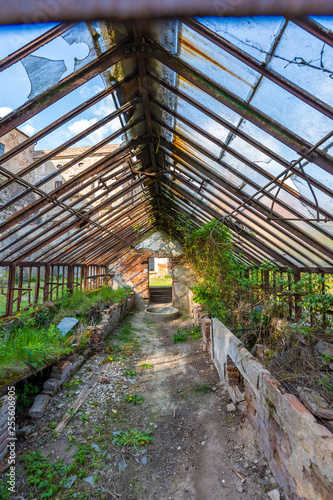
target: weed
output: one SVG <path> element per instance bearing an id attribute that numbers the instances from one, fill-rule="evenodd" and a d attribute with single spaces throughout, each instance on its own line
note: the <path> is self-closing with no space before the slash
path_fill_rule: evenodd
<path id="1" fill-rule="evenodd" d="M 136 372 L 133 370 L 125 370 L 123 373 L 123 375 L 128 377 L 131 378 L 136 376 Z"/>
<path id="2" fill-rule="evenodd" d="M 49 424 L 49 426 L 51 429 L 55 429 L 57 425 L 55 422 L 53 422 Z"/>
<path id="3" fill-rule="evenodd" d="M 117 345 L 112 345 L 112 344 L 107 347 L 106 352 L 110 354 L 113 352 L 120 352 L 122 349 L 122 347 Z"/>
<path id="4" fill-rule="evenodd" d="M 179 343 L 186 342 L 190 337 L 191 341 L 196 339 L 201 338 L 201 330 L 200 326 L 196 326 L 195 325 L 187 327 L 182 327 L 178 329 L 176 334 L 173 335 L 172 340 L 173 343 Z"/>
<path id="5" fill-rule="evenodd" d="M 64 387 L 68 388 L 69 389 L 77 389 L 77 387 L 84 381 L 81 379 L 74 379 L 67 383 L 64 383 Z"/>
<path id="6" fill-rule="evenodd" d="M 331 393 L 333 388 L 331 384 L 331 382 L 328 376 L 327 375 L 323 375 L 318 381 L 318 384 L 323 386 L 324 387 Z"/>
<path id="7" fill-rule="evenodd" d="M 198 392 L 203 393 L 205 394 L 210 392 L 214 392 L 214 389 L 210 386 L 204 384 L 200 386 L 200 385 L 197 384 L 194 388 L 194 392 Z"/>
<path id="8" fill-rule="evenodd" d="M 40 450 L 33 452 L 26 452 L 21 459 L 25 466 L 28 476 L 28 484 L 33 485 L 41 491 L 40 499 L 49 498 L 55 498 L 55 493 L 59 490 L 62 479 L 64 477 L 72 470 L 72 465 L 66 467 L 63 463 L 63 458 L 52 463 L 49 459 L 49 457 L 45 457 Z"/>
<path id="9" fill-rule="evenodd" d="M 144 363 L 140 365 L 142 368 L 147 369 L 153 369 L 154 366 L 151 364 Z"/>
<path id="10" fill-rule="evenodd" d="M 17 401 L 18 409 L 29 406 L 32 404 L 35 394 L 39 393 L 40 391 L 39 387 L 30 383 L 26 383 L 24 386 L 22 391 L 17 391 Z"/>
<path id="11" fill-rule="evenodd" d="M 126 401 L 135 405 L 142 404 L 142 403 L 144 400 L 145 399 L 141 396 L 140 396 L 135 393 L 132 393 L 134 394 L 128 395 L 125 398 Z"/>
<path id="12" fill-rule="evenodd" d="M 115 433 L 115 442 L 120 446 L 129 447 L 129 448 L 133 447 L 137 450 L 139 446 L 147 444 L 155 440 L 151 435 L 152 431 L 141 432 L 137 430 L 129 429 L 128 433 L 124 431 L 119 431 Z"/>
<path id="13" fill-rule="evenodd" d="M 121 359 L 117 357 L 108 357 L 107 359 L 112 362 L 113 360 L 113 362 L 117 362 L 121 361 Z"/>
<path id="14" fill-rule="evenodd" d="M 64 347 L 64 340 L 59 330 L 53 324 L 49 328 L 43 327 L 38 327 L 27 324 L 23 326 L 13 329 L 9 338 L 6 342 L 0 343 L 0 363 L 1 367 L 0 374 L 8 366 L 15 364 L 17 370 L 17 365 L 27 365 L 35 371 L 44 366 L 47 361 L 59 358 L 64 354 L 71 351 L 69 347 Z"/>
<path id="15" fill-rule="evenodd" d="M 0 481 L 0 498 L 4 500 L 8 499 L 10 496 L 10 491 L 9 489 L 11 486 L 10 482 L 9 484 L 10 479 L 8 476 L 5 482 L 5 480 Z"/>
<path id="16" fill-rule="evenodd" d="M 327 353 L 322 353 L 322 356 L 325 363 L 327 365 L 331 363 L 332 363 L 333 359 L 333 356 Z"/>
<path id="17" fill-rule="evenodd" d="M 118 339 L 124 342 L 128 342 L 131 340 L 133 331 L 132 328 L 132 326 L 130 322 L 126 321 L 124 324 L 118 337 Z"/>
<path id="18" fill-rule="evenodd" d="M 84 415 L 81 415 L 80 419 L 82 422 L 86 422 L 84 421 L 88 420 L 89 416 L 87 414 L 83 414 Z"/>
<path id="19" fill-rule="evenodd" d="M 172 340 L 173 343 L 178 343 L 187 342 L 188 338 L 186 334 L 181 332 L 180 333 L 178 329 L 178 331 L 177 333 L 173 335 Z"/>

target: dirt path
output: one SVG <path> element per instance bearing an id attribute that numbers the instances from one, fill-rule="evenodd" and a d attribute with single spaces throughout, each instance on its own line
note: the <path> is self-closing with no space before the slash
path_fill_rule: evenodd
<path id="1" fill-rule="evenodd" d="M 274 488 L 275 481 L 253 442 L 253 437 L 241 415 L 227 408 L 231 402 L 208 355 L 202 351 L 200 339 L 173 345 L 172 336 L 179 327 L 191 324 L 192 320 L 180 319 L 167 324 L 153 324 L 144 319 L 144 312 L 136 312 L 107 339 L 105 348 L 83 366 L 74 378 L 76 382 L 52 399 L 50 409 L 34 431 L 35 438 L 25 441 L 24 446 L 31 453 L 40 447 L 44 457 L 48 456 L 50 471 L 62 456 L 69 469 L 62 474 L 66 479 L 65 486 L 55 488 L 52 499 L 77 498 L 83 499 L 162 500 L 268 499 L 264 490 Z M 60 436 L 52 436 L 52 428 L 70 408 L 76 394 L 103 363 L 111 359 L 112 363 L 106 374 L 110 381 L 106 384 L 99 384 Z M 119 443 L 119 430 L 128 433 L 131 429 L 155 438 L 150 444 L 140 441 L 136 449 Z M 24 499 L 41 498 L 37 488 L 27 485 L 27 476 L 21 464 L 17 476 L 17 490 Z M 141 404 L 135 405 L 126 401 L 133 394 L 144 399 Z"/>

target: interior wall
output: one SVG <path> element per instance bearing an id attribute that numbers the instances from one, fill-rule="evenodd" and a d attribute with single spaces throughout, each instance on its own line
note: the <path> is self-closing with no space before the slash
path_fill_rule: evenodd
<path id="1" fill-rule="evenodd" d="M 114 282 L 122 286 L 126 285 L 130 286 L 135 293 L 135 306 L 140 309 L 146 308 L 149 303 L 149 258 L 170 259 L 172 281 L 172 304 L 179 309 L 188 309 L 187 296 L 189 288 L 193 281 L 193 276 L 189 267 L 184 261 L 182 255 L 182 246 L 176 241 L 171 240 L 168 236 L 160 232 L 156 232 L 138 245 L 136 249 L 129 252 L 123 257 L 112 263 L 109 270 L 115 273 Z"/>
<path id="2" fill-rule="evenodd" d="M 149 303 L 149 284 L 148 263 L 150 257 L 158 258 L 161 257 L 161 251 L 143 250 L 137 250 L 129 253 L 124 257 L 113 263 L 111 270 L 115 273 L 113 281 L 121 286 L 128 285 L 135 293 L 135 306 L 140 309 L 146 308 Z M 182 309 L 187 309 L 187 296 L 192 277 L 191 271 L 187 264 L 185 264 L 181 256 L 176 258 L 171 258 L 171 274 L 173 282 L 172 287 L 172 302 L 173 306 Z"/>

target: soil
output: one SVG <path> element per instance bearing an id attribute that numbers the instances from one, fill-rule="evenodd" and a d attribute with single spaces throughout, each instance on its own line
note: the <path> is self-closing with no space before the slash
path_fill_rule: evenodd
<path id="1" fill-rule="evenodd" d="M 80 444 L 87 445 L 91 451 L 83 463 L 70 473 L 76 479 L 71 486 L 62 487 L 52 494 L 51 499 L 83 498 L 88 499 L 216 500 L 268 499 L 267 491 L 277 488 L 276 482 L 255 444 L 253 435 L 243 415 L 229 406 L 231 401 L 225 387 L 207 353 L 203 352 L 201 339 L 172 344 L 172 335 L 181 327 L 192 324 L 193 320 L 182 317 L 168 324 L 146 322 L 143 311 L 135 311 L 125 321 L 125 335 L 123 323 L 108 337 L 103 348 L 83 365 L 73 378 L 77 382 L 63 388 L 60 393 L 52 398 L 43 419 L 32 422 L 25 416 L 20 425 L 34 424 L 33 432 L 26 438 L 19 438 L 16 450 L 26 449 L 29 454 L 38 449 L 53 462 L 63 457 L 65 464 L 73 463 Z M 103 364 L 112 361 L 105 374 L 110 383 L 99 383 L 77 413 L 59 436 L 55 437 L 52 429 L 70 409 L 74 399 L 90 378 L 94 377 Z M 10 498 L 41 499 L 41 492 L 35 487 L 28 484 L 24 462 L 18 462 L 16 473 L 16 494 Z M 139 445 L 137 449 L 120 446 L 116 442 L 118 430 L 127 431 L 131 429 L 152 433 L 154 441 Z M 135 405 L 126 401 L 124 397 L 134 393 L 144 398 L 143 403 Z M 212 388 L 206 393 L 197 389 L 204 385 Z M 125 371 L 135 370 L 134 378 L 124 374 Z M 128 336 L 129 321 L 131 325 L 131 332 Z M 142 364 L 154 366 L 145 369 Z M 123 349 L 117 353 L 116 345 Z M 83 479 L 90 479 L 90 484 Z"/>

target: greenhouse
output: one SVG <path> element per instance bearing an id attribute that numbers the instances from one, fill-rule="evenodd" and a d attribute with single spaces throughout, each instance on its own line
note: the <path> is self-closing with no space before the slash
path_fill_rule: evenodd
<path id="1" fill-rule="evenodd" d="M 83 2 L 60 0 L 44 3 L 19 1 L 0 6 L 0 460 L 0 498 L 171 499 L 255 498 L 321 500 L 333 498 L 333 20 L 333 6 L 324 2 L 187 1 L 171 2 Z"/>

